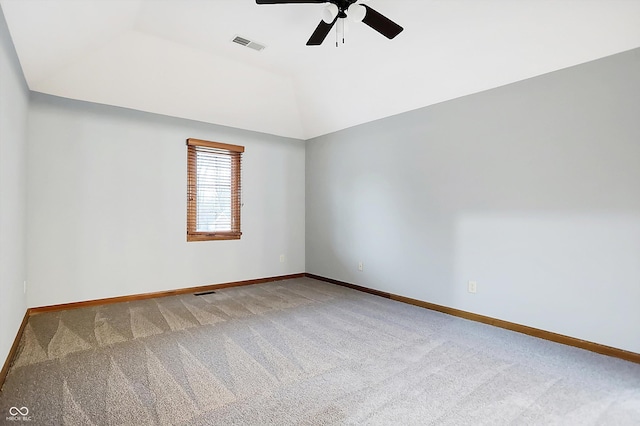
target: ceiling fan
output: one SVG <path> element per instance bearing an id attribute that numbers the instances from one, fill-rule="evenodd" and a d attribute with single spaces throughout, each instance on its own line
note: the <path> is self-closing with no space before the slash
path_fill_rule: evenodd
<path id="1" fill-rule="evenodd" d="M 258 5 L 273 4 L 287 4 L 294 3 L 298 4 L 309 3 L 328 3 L 324 10 L 322 19 L 313 33 L 305 45 L 313 46 L 321 45 L 334 25 L 338 24 L 337 31 L 336 46 L 338 46 L 338 41 L 341 37 L 344 44 L 344 19 L 348 18 L 355 21 L 361 21 L 391 40 L 403 31 L 403 27 L 397 24 L 365 4 L 361 4 L 364 0 L 255 0 Z"/>

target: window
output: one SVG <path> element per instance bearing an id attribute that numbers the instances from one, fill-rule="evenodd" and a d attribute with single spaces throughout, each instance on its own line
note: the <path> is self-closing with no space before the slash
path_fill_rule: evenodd
<path id="1" fill-rule="evenodd" d="M 240 239 L 241 235 L 240 219 L 241 197 L 241 158 L 245 147 L 195 139 L 187 139 L 188 161 L 187 218 L 187 241 L 223 240 L 230 239 Z"/>

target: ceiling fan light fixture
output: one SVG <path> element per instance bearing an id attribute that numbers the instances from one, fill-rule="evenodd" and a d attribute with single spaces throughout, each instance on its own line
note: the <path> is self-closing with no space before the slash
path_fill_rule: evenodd
<path id="1" fill-rule="evenodd" d="M 346 12 L 347 16 L 351 21 L 358 22 L 362 21 L 366 15 L 366 9 L 362 4 L 352 3 L 348 8 Z"/>
<path id="2" fill-rule="evenodd" d="M 332 3 L 329 3 L 323 11 L 322 15 L 322 19 L 325 23 L 329 24 L 333 23 L 335 19 L 339 12 L 339 10 L 338 6 Z"/>

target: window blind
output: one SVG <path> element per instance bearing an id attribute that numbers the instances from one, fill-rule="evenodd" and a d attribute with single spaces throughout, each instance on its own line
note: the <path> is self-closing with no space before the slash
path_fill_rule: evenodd
<path id="1" fill-rule="evenodd" d="M 195 139 L 188 139 L 188 181 L 187 240 L 238 239 L 241 235 L 240 219 L 241 197 L 241 159 L 245 147 Z"/>

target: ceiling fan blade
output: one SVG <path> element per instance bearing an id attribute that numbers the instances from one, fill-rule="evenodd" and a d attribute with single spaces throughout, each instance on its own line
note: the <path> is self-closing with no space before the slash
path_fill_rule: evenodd
<path id="1" fill-rule="evenodd" d="M 337 15 L 331 24 L 329 24 L 322 20 L 318 25 L 316 29 L 306 44 L 308 46 L 314 46 L 321 45 L 336 22 L 338 18 Z"/>
<path id="2" fill-rule="evenodd" d="M 280 4 L 301 3 L 324 3 L 328 1 L 329 0 L 256 0 L 256 3 L 260 5 L 267 4 Z"/>
<path id="3" fill-rule="evenodd" d="M 403 31 L 403 27 L 397 24 L 365 4 L 361 4 L 366 8 L 366 14 L 362 22 L 374 29 L 386 37 L 392 39 Z"/>

